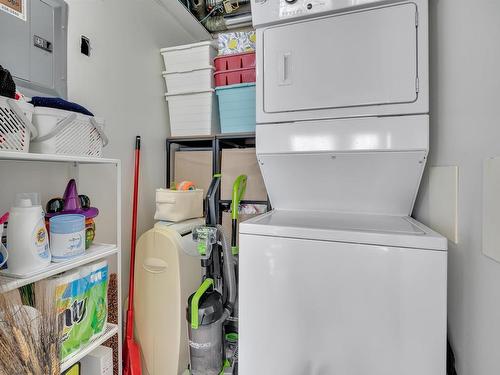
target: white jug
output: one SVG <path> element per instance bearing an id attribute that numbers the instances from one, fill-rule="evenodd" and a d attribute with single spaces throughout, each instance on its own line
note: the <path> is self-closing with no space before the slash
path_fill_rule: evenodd
<path id="1" fill-rule="evenodd" d="M 11 208 L 7 230 L 8 267 L 9 273 L 20 275 L 24 275 L 29 278 L 29 273 L 36 271 L 49 265 L 51 261 L 51 256 L 49 248 L 49 241 L 44 219 L 44 213 L 41 205 L 33 205 L 31 199 L 20 199 L 16 202 L 16 206 Z"/>

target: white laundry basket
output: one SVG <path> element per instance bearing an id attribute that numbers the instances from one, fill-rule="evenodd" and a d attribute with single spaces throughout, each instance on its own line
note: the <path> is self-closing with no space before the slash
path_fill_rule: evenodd
<path id="1" fill-rule="evenodd" d="M 45 154 L 60 154 L 76 156 L 98 157 L 102 157 L 102 149 L 107 145 L 108 141 L 107 137 L 104 132 L 104 120 L 74 112 L 50 108 L 40 107 L 36 107 L 33 116 L 33 122 L 38 132 L 38 136 L 32 139 L 30 151 Z"/>
<path id="2" fill-rule="evenodd" d="M 213 65 L 213 61 L 217 53 L 217 43 L 214 41 L 207 41 L 198 43 L 166 48 L 160 50 L 164 60 L 165 68 L 166 73 L 172 73 L 180 71 L 186 71 L 198 69 Z"/>
<path id="3" fill-rule="evenodd" d="M 32 105 L 23 101 L 16 101 L 16 100 L 0 96 L 0 151 L 6 151 L 29 152 L 30 138 L 35 137 L 37 134 L 36 130 L 31 122 L 34 109 Z"/>
<path id="4" fill-rule="evenodd" d="M 156 207 L 155 220 L 178 222 L 203 216 L 203 206 L 204 192 L 200 189 L 183 191 L 179 190 L 161 189 L 156 189 Z"/>
<path id="5" fill-rule="evenodd" d="M 191 91 L 196 92 L 213 89 L 214 85 L 214 74 L 215 68 L 211 66 L 187 71 L 181 71 L 169 73 L 163 71 L 163 75 L 166 85 L 168 93 L 183 92 Z"/>
<path id="6" fill-rule="evenodd" d="M 220 132 L 218 104 L 214 89 L 205 91 L 176 94 L 165 94 L 169 110 L 171 136 L 194 136 L 213 135 Z"/>

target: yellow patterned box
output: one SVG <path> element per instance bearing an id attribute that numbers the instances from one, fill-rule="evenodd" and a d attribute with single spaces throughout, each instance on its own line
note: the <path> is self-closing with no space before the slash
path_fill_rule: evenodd
<path id="1" fill-rule="evenodd" d="M 255 51 L 256 45 L 256 35 L 255 31 L 250 31 L 246 32 L 235 32 L 223 33 L 219 34 L 218 40 L 219 48 L 219 55 L 228 55 Z"/>

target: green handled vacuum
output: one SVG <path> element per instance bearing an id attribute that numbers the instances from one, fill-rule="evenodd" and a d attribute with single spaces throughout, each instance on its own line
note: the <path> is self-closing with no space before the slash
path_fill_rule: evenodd
<path id="1" fill-rule="evenodd" d="M 237 300 L 237 289 L 235 256 L 238 252 L 236 241 L 238 213 L 239 204 L 246 189 L 247 176 L 240 176 L 236 179 L 233 189 L 232 215 L 233 225 L 231 245 L 227 240 L 221 225 L 217 225 L 216 202 L 217 191 L 220 185 L 220 175 L 215 175 L 207 194 L 207 225 L 198 227 L 193 232 L 193 238 L 196 242 L 202 266 L 205 270 L 205 275 L 202 283 L 196 292 L 191 295 L 188 300 L 187 317 L 189 333 L 190 365 L 190 375 L 220 375 L 232 370 L 228 367 L 234 367 L 234 361 L 226 360 L 226 344 L 228 340 L 224 334 L 224 327 L 229 318 L 235 315 Z M 233 338 L 234 334 L 227 337 Z"/>

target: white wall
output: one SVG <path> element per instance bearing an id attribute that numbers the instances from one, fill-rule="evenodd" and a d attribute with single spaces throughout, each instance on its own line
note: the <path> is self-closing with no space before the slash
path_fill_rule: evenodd
<path id="1" fill-rule="evenodd" d="M 450 243 L 449 254 L 449 332 L 457 359 L 457 370 L 460 375 L 491 375 L 500 374 L 500 264 L 481 254 L 482 212 L 482 164 L 485 157 L 500 156 L 500 0 L 431 0 L 431 153 L 429 165 L 435 166 L 459 165 L 459 220 L 458 224 L 459 244 Z M 416 207 L 416 216 L 425 223 L 428 216 L 424 203 L 428 188 L 424 179 L 420 199 Z"/>
<path id="2" fill-rule="evenodd" d="M 159 48 L 193 42 L 205 37 L 203 33 L 187 30 L 158 3 L 153 0 L 67 0 L 69 7 L 68 52 L 68 98 L 88 107 L 95 115 L 106 118 L 106 131 L 110 139 L 110 144 L 105 150 L 105 156 L 122 159 L 122 262 L 124 278 L 123 283 L 124 289 L 128 287 L 129 252 L 130 240 L 133 158 L 135 135 L 142 135 L 141 188 L 139 204 L 138 235 L 152 227 L 154 210 L 154 189 L 163 186 L 165 178 L 165 139 L 168 134 L 168 117 L 164 97 L 165 89 L 161 74 L 163 66 Z M 80 35 L 90 38 L 92 50 L 90 58 L 80 54 Z M 102 223 L 98 231 L 113 231 L 113 227 L 105 227 L 107 223 Z M 105 206 L 106 197 L 94 195 L 95 199 Z"/>

